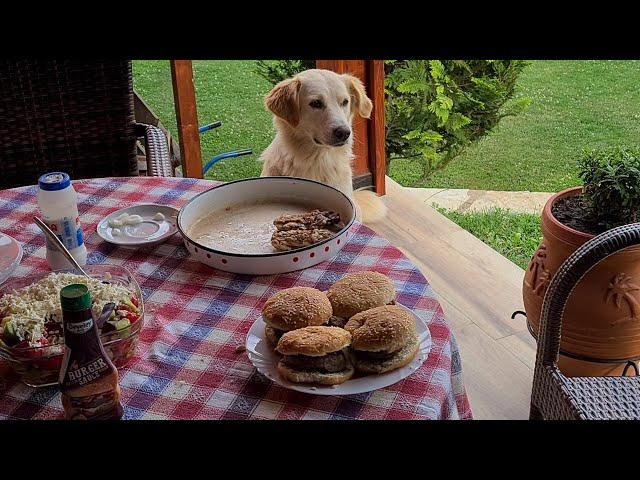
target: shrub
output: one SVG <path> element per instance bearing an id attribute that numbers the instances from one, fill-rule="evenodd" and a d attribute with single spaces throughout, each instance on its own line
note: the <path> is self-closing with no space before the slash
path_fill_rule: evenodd
<path id="1" fill-rule="evenodd" d="M 530 98 L 522 98 L 509 102 L 515 92 L 516 80 L 528 62 L 517 60 L 385 60 L 386 134 L 387 164 L 393 157 L 418 159 L 422 166 L 422 181 L 428 179 L 434 172 L 443 168 L 473 142 L 481 138 L 492 130 L 502 118 L 522 112 L 530 103 Z M 274 84 L 303 70 L 314 67 L 314 61 L 287 60 L 283 61 L 258 62 L 257 70 L 260 75 Z"/>
<path id="2" fill-rule="evenodd" d="M 396 157 L 405 158 L 414 157 L 420 160 L 422 167 L 422 181 L 428 179 L 434 172 L 443 168 L 473 142 L 490 132 L 504 117 L 518 114 L 527 108 L 530 103 L 530 98 L 523 98 L 507 103 L 514 95 L 517 78 L 528 62 L 516 60 L 393 60 L 385 62 L 386 130 L 387 160 Z"/>
<path id="3" fill-rule="evenodd" d="M 588 206 L 588 214 L 593 222 L 606 230 L 621 225 L 637 222 L 640 216 L 640 148 L 615 147 L 603 149 L 585 151 L 579 161 L 580 175 L 584 184 L 583 192 Z"/>
<path id="4" fill-rule="evenodd" d="M 256 62 L 256 72 L 262 77 L 274 85 L 287 78 L 289 78 L 304 70 L 315 68 L 315 60 L 276 60 L 268 61 L 260 60 Z"/>

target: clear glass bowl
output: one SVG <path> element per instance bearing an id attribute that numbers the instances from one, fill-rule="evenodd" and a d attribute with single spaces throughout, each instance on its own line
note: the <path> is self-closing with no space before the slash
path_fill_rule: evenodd
<path id="1" fill-rule="evenodd" d="M 109 357 L 117 368 L 125 366 L 135 353 L 139 338 L 139 334 L 144 324 L 144 306 L 141 289 L 134 277 L 126 268 L 116 265 L 101 264 L 97 265 L 87 265 L 84 269 L 91 277 L 123 286 L 131 290 L 138 300 L 139 319 L 124 329 L 105 333 L 100 336 L 103 345 Z M 10 347 L 0 340 L 0 358 L 6 360 L 12 368 L 21 378 L 24 383 L 33 387 L 41 387 L 57 384 L 64 351 L 64 344 L 60 343 L 40 347 L 20 348 Z M 5 282 L 0 288 L 0 298 L 5 294 L 37 282 L 47 276 L 50 272 L 16 279 Z M 59 270 L 54 273 L 79 273 L 73 270 Z"/>

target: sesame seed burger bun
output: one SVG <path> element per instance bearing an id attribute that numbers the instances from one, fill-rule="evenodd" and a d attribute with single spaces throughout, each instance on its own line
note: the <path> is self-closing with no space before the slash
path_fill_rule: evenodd
<path id="1" fill-rule="evenodd" d="M 356 355 L 352 360 L 357 371 L 367 374 L 382 374 L 408 365 L 415 357 L 419 350 L 419 345 L 417 336 L 398 352 L 388 359 L 380 360 L 367 360 Z"/>
<path id="2" fill-rule="evenodd" d="M 287 332 L 283 335 L 278 342 L 276 348 L 277 352 L 283 355 L 302 355 L 316 357 L 339 351 L 349 346 L 351 341 L 351 336 L 349 332 L 339 327 L 319 326 L 311 326 Z"/>
<path id="3" fill-rule="evenodd" d="M 332 285 L 327 292 L 327 296 L 333 308 L 333 315 L 347 319 L 358 313 L 372 308 L 390 304 L 395 300 L 396 292 L 393 282 L 386 276 L 377 272 L 367 271 L 363 272 L 350 273 Z"/>
<path id="4" fill-rule="evenodd" d="M 397 305 L 388 305 L 368 310 L 354 315 L 346 324 L 344 328 L 352 335 L 351 347 L 355 350 L 374 352 L 392 352 L 398 350 L 407 344 L 411 339 L 417 335 L 415 319 L 409 311 Z"/>
<path id="5" fill-rule="evenodd" d="M 350 379 L 355 372 L 353 366 L 348 365 L 346 369 L 342 371 L 333 373 L 329 373 L 310 371 L 305 371 L 295 370 L 289 367 L 280 361 L 277 366 L 279 374 L 287 380 L 294 383 L 308 383 L 326 385 L 335 385 L 343 383 Z"/>
<path id="6" fill-rule="evenodd" d="M 400 368 L 410 363 L 419 351 L 418 337 L 414 318 L 411 313 L 399 306 L 393 305 L 378 307 L 355 315 L 345 324 L 345 329 L 351 333 L 352 337 L 351 347 L 353 351 L 353 362 L 357 371 L 368 374 L 380 374 Z"/>
<path id="7" fill-rule="evenodd" d="M 294 287 L 280 291 L 267 300 L 262 311 L 263 320 L 272 328 L 283 331 L 289 331 L 309 326 L 326 324 L 333 313 L 331 304 L 324 293 L 316 289 L 307 287 Z"/>
<path id="8" fill-rule="evenodd" d="M 283 359 L 279 361 L 277 368 L 280 375 L 292 383 L 309 383 L 327 385 L 335 385 L 340 384 L 350 379 L 355 371 L 344 349 L 348 348 L 351 338 L 350 333 L 340 327 L 318 326 L 311 326 L 287 332 L 281 336 L 275 351 L 283 355 Z M 332 370 L 326 371 L 319 367 L 328 365 L 319 365 L 324 361 L 335 359 L 339 357 L 341 365 L 338 372 Z M 297 364 L 290 365 L 286 364 L 291 359 L 300 359 Z"/>

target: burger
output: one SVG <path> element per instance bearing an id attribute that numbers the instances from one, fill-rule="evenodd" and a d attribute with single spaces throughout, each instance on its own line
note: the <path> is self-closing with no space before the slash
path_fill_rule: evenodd
<path id="1" fill-rule="evenodd" d="M 309 326 L 315 326 L 327 324 L 332 314 L 331 304 L 324 293 L 316 289 L 307 287 L 294 287 L 280 291 L 267 300 L 262 310 L 262 316 L 266 324 L 265 335 L 268 342 L 275 347 L 283 333 Z"/>
<path id="2" fill-rule="evenodd" d="M 326 385 L 338 385 L 348 380 L 354 375 L 354 369 L 350 361 L 347 350 L 351 340 L 351 334 L 342 328 L 326 326 L 310 326 L 288 332 L 282 335 L 275 350 L 283 356 L 277 367 L 280 375 L 289 381 L 296 383 L 312 383 Z"/>
<path id="3" fill-rule="evenodd" d="M 353 361 L 356 371 L 367 374 L 379 374 L 391 371 L 409 364 L 417 354 L 419 346 L 415 320 L 411 313 L 398 305 L 386 305 L 388 306 L 377 307 L 354 315 L 345 325 L 345 330 L 351 334 L 351 348 Z"/>
<path id="4" fill-rule="evenodd" d="M 395 303 L 396 292 L 393 282 L 386 276 L 377 272 L 369 271 L 346 274 L 342 279 L 333 284 L 327 292 L 327 297 L 332 305 L 333 313 L 329 325 L 343 327 L 353 315 L 373 308 Z"/>

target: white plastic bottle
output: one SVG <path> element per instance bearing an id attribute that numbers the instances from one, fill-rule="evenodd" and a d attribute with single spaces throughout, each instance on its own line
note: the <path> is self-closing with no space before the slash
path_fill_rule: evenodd
<path id="1" fill-rule="evenodd" d="M 39 188 L 37 196 L 38 205 L 44 221 L 67 248 L 71 254 L 81 266 L 86 265 L 87 253 L 77 207 L 77 195 L 71 183 L 69 175 L 62 172 L 51 172 L 41 176 L 39 180 Z M 73 267 L 66 258 L 52 245 L 47 241 L 46 258 L 52 270 L 69 269 Z"/>

